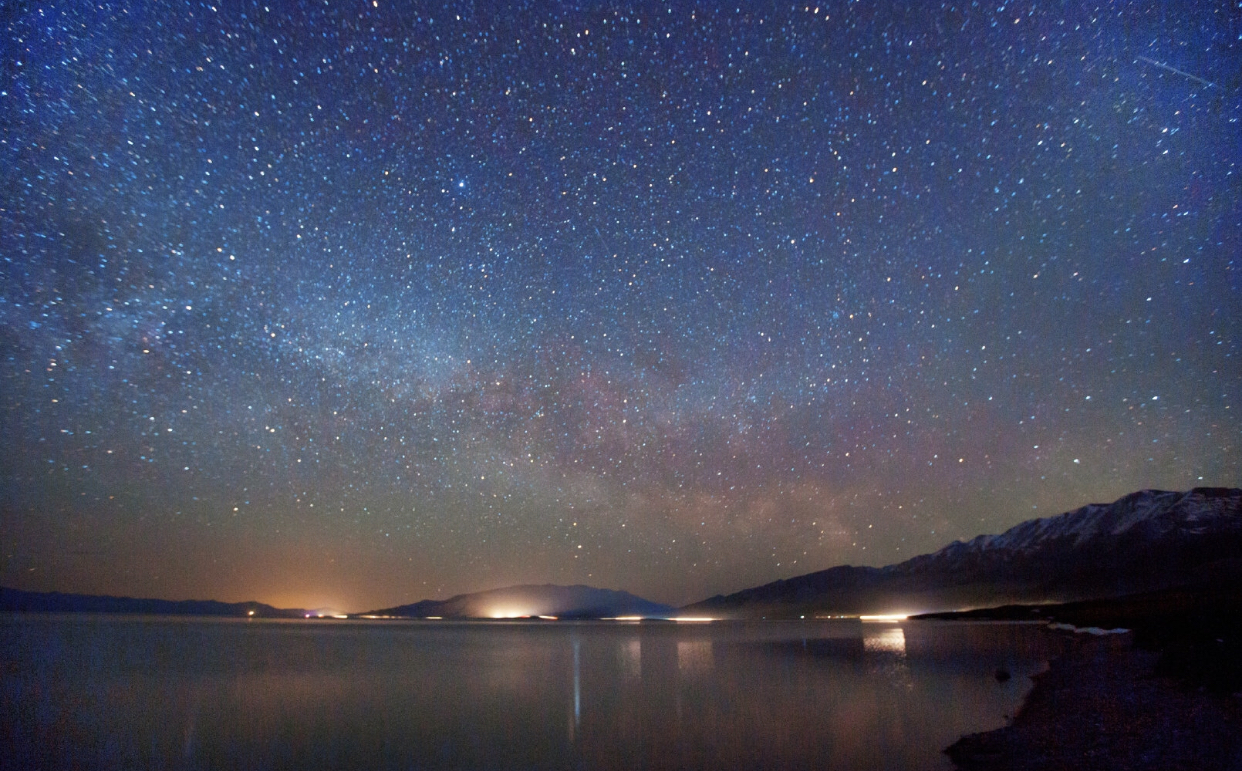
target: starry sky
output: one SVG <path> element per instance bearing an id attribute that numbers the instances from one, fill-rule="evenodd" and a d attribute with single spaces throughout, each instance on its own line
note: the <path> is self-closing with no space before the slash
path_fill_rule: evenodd
<path id="1" fill-rule="evenodd" d="M 106 3 L 5 3 L 0 26 L 0 584 L 26 589 L 231 600 L 355 611 L 519 583 L 587 583 L 677 604 L 839 564 L 886 565 L 974 535 L 1143 489 L 1242 484 L 1242 73 L 1242 10 L 1226 2 L 755 5 L 574 3 L 429 4 L 359 1 Z"/>

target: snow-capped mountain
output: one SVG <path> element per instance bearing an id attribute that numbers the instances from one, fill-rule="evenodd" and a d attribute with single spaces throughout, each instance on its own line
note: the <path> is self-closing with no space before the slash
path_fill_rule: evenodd
<path id="1" fill-rule="evenodd" d="M 1132 493 L 1111 504 L 1092 504 L 1057 516 L 1026 521 L 998 535 L 980 535 L 968 542 L 956 542 L 936 553 L 1003 549 L 1028 552 L 1042 548 L 1048 544 L 1070 541 L 1076 546 L 1081 546 L 1095 539 L 1120 536 L 1127 533 L 1140 533 L 1147 539 L 1158 538 L 1179 530 L 1191 535 L 1202 533 L 1214 525 L 1237 525 L 1228 515 L 1237 516 L 1237 497 L 1229 494 L 1236 491 L 1199 488 L 1186 493 L 1149 490 Z"/>
<path id="2" fill-rule="evenodd" d="M 1242 489 L 1198 488 L 1185 492 L 1146 490 L 1130 494 L 1111 504 L 1092 504 L 1058 516 L 1027 521 L 997 535 L 982 535 L 965 542 L 957 541 L 938 551 L 883 568 L 837 567 L 706 600 L 687 609 L 716 615 L 771 616 L 836 613 L 904 612 L 944 610 L 1012 602 L 1064 601 L 1119 596 L 1123 594 L 1242 578 Z"/>

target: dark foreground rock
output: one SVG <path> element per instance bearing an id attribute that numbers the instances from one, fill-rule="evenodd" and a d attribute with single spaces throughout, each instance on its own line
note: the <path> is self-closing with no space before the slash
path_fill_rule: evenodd
<path id="1" fill-rule="evenodd" d="M 1099 638 L 1081 635 L 1069 652 L 1052 663 L 1048 671 L 1036 677 L 1034 688 L 1009 727 L 964 737 L 945 751 L 963 771 L 1042 769 L 1085 769 L 1104 770 L 1242 769 L 1242 696 L 1215 694 L 1181 680 L 1157 674 L 1158 653 L 1132 648 L 1129 634 Z"/>

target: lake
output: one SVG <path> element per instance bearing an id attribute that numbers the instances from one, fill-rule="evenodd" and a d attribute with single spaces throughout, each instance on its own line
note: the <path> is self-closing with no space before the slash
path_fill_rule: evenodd
<path id="1" fill-rule="evenodd" d="M 1034 674 L 1059 650 L 1059 638 L 1034 625 L 952 622 L 863 623 L 855 620 L 737 623 L 310 621 L 0 614 L 0 768 L 339 769 L 921 769 L 952 768 L 941 750 L 963 734 L 1000 727 L 1018 706 Z M 994 675 L 1001 667 L 1013 675 L 1003 683 Z"/>

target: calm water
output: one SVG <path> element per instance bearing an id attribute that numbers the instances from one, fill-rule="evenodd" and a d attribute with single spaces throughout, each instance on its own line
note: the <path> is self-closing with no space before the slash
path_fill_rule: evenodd
<path id="1" fill-rule="evenodd" d="M 802 768 L 865 769 L 950 768 L 940 751 L 962 734 L 1001 726 L 1018 704 L 1057 642 L 1036 626 L 918 622 L 875 624 L 842 621 L 688 624 L 369 622 L 301 622 L 0 614 L 0 768 L 236 768 L 461 769 Z M 1005 684 L 993 677 L 998 666 L 1014 674 Z"/>

